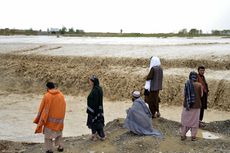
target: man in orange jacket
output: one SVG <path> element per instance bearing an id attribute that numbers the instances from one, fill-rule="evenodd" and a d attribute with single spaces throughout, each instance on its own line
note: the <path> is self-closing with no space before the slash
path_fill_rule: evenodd
<path id="1" fill-rule="evenodd" d="M 55 139 L 55 145 L 59 148 L 57 148 L 59 152 L 63 152 L 64 148 L 63 149 L 62 138 L 62 133 L 64 126 L 64 120 L 66 108 L 66 103 L 64 97 L 64 95 L 57 89 L 55 89 L 55 86 L 53 82 L 49 82 L 47 84 L 46 83 L 47 91 L 44 96 L 40 105 L 39 111 L 37 116 L 34 120 L 34 124 L 35 122 L 37 125 L 37 129 L 36 127 L 35 133 L 41 133 L 43 132 L 45 140 L 45 143 L 46 153 L 53 153 L 53 139 Z"/>

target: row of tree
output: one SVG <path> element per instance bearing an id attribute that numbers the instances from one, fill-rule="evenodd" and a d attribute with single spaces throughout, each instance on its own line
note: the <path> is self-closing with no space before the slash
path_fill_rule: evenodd
<path id="1" fill-rule="evenodd" d="M 208 35 L 206 34 L 205 34 L 201 31 L 203 30 L 193 28 L 188 31 L 187 29 L 183 29 L 178 32 L 178 35 L 184 35 L 195 36 L 204 35 Z M 212 30 L 211 33 L 211 35 L 219 36 L 226 35 L 230 35 L 230 30 Z"/>
<path id="2" fill-rule="evenodd" d="M 64 25 L 61 29 L 53 28 L 47 29 L 47 32 L 53 34 L 81 34 L 85 33 L 84 30 L 77 29 L 71 28 L 67 29 Z"/>
<path id="3" fill-rule="evenodd" d="M 193 28 L 189 30 L 185 29 L 180 30 L 178 33 L 156 33 L 151 34 L 133 33 L 123 33 L 122 29 L 121 28 L 120 33 L 85 33 L 84 30 L 82 30 L 71 28 L 67 29 L 64 25 L 61 29 L 55 28 L 50 28 L 46 30 L 48 31 L 37 30 L 33 30 L 32 28 L 24 30 L 20 29 L 11 29 L 7 28 L 3 29 L 0 29 L 0 35 L 53 35 L 51 34 L 59 35 L 63 35 L 90 36 L 100 36 L 105 37 L 103 36 L 110 37 L 108 36 L 121 37 L 163 37 L 180 36 L 184 37 L 189 36 L 187 37 L 194 36 L 211 36 L 209 35 L 216 36 L 230 36 L 230 30 L 212 30 L 211 33 L 207 34 L 208 33 L 203 33 L 202 30 Z"/>
<path id="4" fill-rule="evenodd" d="M 54 28 L 47 29 L 47 31 L 37 30 L 33 30 L 32 28 L 28 29 L 11 29 L 7 28 L 3 29 L 0 29 L 0 35 L 42 35 L 59 34 L 82 34 L 86 33 L 82 30 L 72 28 L 68 29 L 65 27 L 60 28 L 62 29 Z"/>

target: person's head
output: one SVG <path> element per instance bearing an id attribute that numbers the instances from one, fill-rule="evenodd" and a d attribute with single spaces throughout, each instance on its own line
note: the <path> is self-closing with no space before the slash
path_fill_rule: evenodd
<path id="1" fill-rule="evenodd" d="M 90 86 L 94 87 L 95 86 L 99 86 L 99 80 L 96 75 L 92 75 L 89 79 L 89 82 Z"/>
<path id="2" fill-rule="evenodd" d="M 202 65 L 198 67 L 198 71 L 199 75 L 203 76 L 205 71 L 205 67 Z"/>
<path id="3" fill-rule="evenodd" d="M 195 82 L 196 80 L 197 82 L 197 75 L 198 75 L 195 71 L 191 71 L 189 75 L 189 80 L 191 80 Z"/>
<path id="4" fill-rule="evenodd" d="M 150 68 L 154 67 L 155 66 L 160 66 L 161 65 L 160 60 L 158 57 L 153 57 L 155 56 L 151 57 L 150 62 Z"/>
<path id="5" fill-rule="evenodd" d="M 48 90 L 50 89 L 54 89 L 55 87 L 54 83 L 52 82 L 47 82 L 46 86 Z"/>
<path id="6" fill-rule="evenodd" d="M 132 94 L 132 101 L 133 101 L 138 98 L 140 97 L 140 91 L 133 91 Z"/>

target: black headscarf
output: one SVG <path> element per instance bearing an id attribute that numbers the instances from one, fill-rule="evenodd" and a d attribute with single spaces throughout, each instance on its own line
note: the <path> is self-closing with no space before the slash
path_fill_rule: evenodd
<path id="1" fill-rule="evenodd" d="M 90 77 L 90 79 L 94 84 L 92 89 L 90 93 L 87 98 L 87 112 L 88 114 L 87 125 L 89 128 L 98 127 L 102 128 L 104 125 L 103 105 L 103 91 L 101 87 L 99 85 L 99 79 L 94 75 Z"/>
<path id="2" fill-rule="evenodd" d="M 100 113 L 103 113 L 103 91 L 101 87 L 99 85 L 99 79 L 94 75 L 90 77 L 90 79 L 94 84 L 92 89 L 87 99 L 87 104 L 89 108 L 88 110 L 87 108 L 87 113 L 92 115 L 93 116 L 97 116 L 99 112 Z"/>
<path id="3" fill-rule="evenodd" d="M 94 88 L 95 86 L 99 87 L 99 79 L 94 75 L 93 74 L 90 78 L 90 79 L 94 84 Z"/>

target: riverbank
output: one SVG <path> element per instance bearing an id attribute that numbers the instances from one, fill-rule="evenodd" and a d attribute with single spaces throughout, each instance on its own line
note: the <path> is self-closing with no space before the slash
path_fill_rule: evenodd
<path id="1" fill-rule="evenodd" d="M 138 136 L 131 133 L 123 128 L 124 119 L 117 119 L 111 122 L 106 125 L 105 130 L 107 137 L 105 141 L 96 140 L 96 142 L 89 140 L 90 135 L 84 135 L 77 137 L 68 137 L 64 138 L 64 144 L 66 153 L 106 153 L 138 153 L 142 152 L 149 153 L 169 153 L 173 152 L 178 153 L 185 152 L 196 153 L 200 152 L 219 153 L 228 153 L 230 150 L 230 138 L 229 140 L 230 133 L 229 128 L 230 120 L 217 122 L 212 122 L 207 124 L 206 130 L 210 130 L 219 134 L 220 135 L 226 135 L 218 139 L 205 139 L 199 136 L 197 141 L 191 141 L 189 136 L 187 140 L 183 141 L 180 140 L 179 132 L 179 128 L 180 124 L 177 122 L 167 120 L 163 118 L 158 118 L 153 120 L 153 126 L 164 134 L 164 139 L 159 139 L 154 137 L 148 136 Z M 0 151 L 3 152 L 38 153 L 44 152 L 43 144 L 37 143 L 14 142 L 10 141 L 0 141 Z"/>
<path id="2" fill-rule="evenodd" d="M 44 92 L 44 83 L 50 80 L 55 81 L 64 94 L 78 96 L 84 96 L 88 94 L 89 88 L 87 80 L 90 75 L 95 74 L 99 77 L 102 86 L 104 90 L 105 99 L 106 98 L 112 101 L 122 101 L 130 98 L 130 94 L 134 89 L 143 91 L 145 77 L 148 72 L 148 59 L 130 58 L 119 58 L 87 57 L 69 57 L 57 56 L 9 54 L 0 54 L 0 68 L 2 81 L 0 83 L 0 90 L 16 93 L 32 93 L 39 94 Z M 218 64 L 213 61 L 200 61 L 189 59 L 191 60 L 168 60 L 162 59 L 162 66 L 164 70 L 163 90 L 160 93 L 162 105 L 163 104 L 175 105 L 180 106 L 183 99 L 183 94 L 184 83 L 188 77 L 189 72 L 192 70 L 196 71 L 197 67 L 200 63 L 205 63 L 208 68 L 206 71 L 206 78 L 209 85 L 209 108 L 216 108 L 214 109 L 229 111 L 230 109 L 230 92 L 229 94 L 230 86 L 230 72 L 228 69 L 229 61 L 218 61 Z M 184 67 L 179 67 L 179 65 L 184 65 Z M 185 66 L 188 64 L 189 67 Z"/>
<path id="3" fill-rule="evenodd" d="M 30 94 L 17 94 L 10 92 L 0 91 L 0 110 L 1 114 L 0 123 L 1 121 L 0 128 L 0 136 L 2 140 L 20 141 L 29 142 L 43 142 L 43 138 L 42 135 L 35 135 L 34 132 L 36 125 L 32 123 L 33 120 L 37 114 L 38 109 L 43 95 Z M 67 104 L 65 123 L 64 137 L 80 136 L 83 134 L 89 134 L 90 132 L 86 125 L 87 114 L 86 113 L 86 96 L 84 97 L 66 95 L 65 97 Z M 126 118 L 126 111 L 132 104 L 131 100 L 119 101 L 111 101 L 105 98 L 104 102 L 104 106 L 105 122 L 107 123 L 112 121 L 118 118 Z M 160 104 L 161 116 L 166 119 L 173 121 L 180 122 L 181 114 L 182 110 L 182 106 L 177 106 L 166 104 Z M 208 123 L 216 121 L 224 121 L 229 119 L 230 112 L 226 111 L 220 111 L 208 108 L 205 112 L 204 121 Z M 20 126 L 20 130 L 17 128 L 19 124 Z"/>

